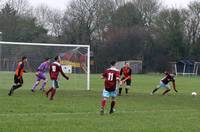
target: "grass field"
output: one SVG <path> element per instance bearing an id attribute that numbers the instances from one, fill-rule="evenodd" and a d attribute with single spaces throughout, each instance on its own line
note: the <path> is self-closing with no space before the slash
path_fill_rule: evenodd
<path id="1" fill-rule="evenodd" d="M 198 92 L 200 87 L 199 77 L 177 77 L 177 88 L 180 93 L 176 94 L 172 90 L 168 96 L 161 96 L 162 89 L 155 96 L 148 95 L 157 84 L 162 76 L 163 75 L 133 75 L 134 81 L 129 96 L 124 95 L 117 98 L 116 113 L 112 114 L 113 115 L 106 114 L 102 116 L 99 113 L 101 94 L 103 83 L 99 76 L 100 75 L 91 75 L 91 91 L 84 91 L 84 84 L 80 83 L 82 77 L 76 77 L 75 79 L 72 76 L 70 81 L 64 81 L 63 78 L 60 82 L 60 87 L 57 92 L 55 100 L 50 101 L 38 91 L 34 93 L 29 92 L 34 80 L 34 75 L 29 73 L 24 76 L 24 86 L 15 92 L 14 96 L 10 97 L 7 94 L 12 82 L 13 74 L 9 73 L 0 73 L 0 132 L 199 132 L 200 128 L 200 96 L 192 97 L 190 92 L 194 91 Z M 109 105 L 107 105 L 107 113 L 109 109 Z M 78 82 L 77 79 L 81 79 Z"/>

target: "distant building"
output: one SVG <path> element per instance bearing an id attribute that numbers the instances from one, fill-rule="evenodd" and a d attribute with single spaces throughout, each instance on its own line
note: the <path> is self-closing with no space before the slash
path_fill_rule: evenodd
<path id="1" fill-rule="evenodd" d="M 199 70 L 200 63 L 200 62 L 199 62 L 192 60 L 181 60 L 177 62 L 171 62 L 172 66 L 172 71 L 176 73 L 178 75 L 199 75 L 200 73 L 200 68 Z"/>

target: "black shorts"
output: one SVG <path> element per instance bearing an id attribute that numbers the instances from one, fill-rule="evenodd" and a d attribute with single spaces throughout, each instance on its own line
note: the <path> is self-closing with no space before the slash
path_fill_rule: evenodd
<path id="1" fill-rule="evenodd" d="M 14 75 L 14 83 L 17 84 L 23 84 L 23 77 L 20 78 L 16 75 Z"/>
<path id="2" fill-rule="evenodd" d="M 126 82 L 126 86 L 131 86 L 131 79 L 128 79 L 124 82 Z M 124 80 L 126 78 L 124 77 L 120 80 Z"/>

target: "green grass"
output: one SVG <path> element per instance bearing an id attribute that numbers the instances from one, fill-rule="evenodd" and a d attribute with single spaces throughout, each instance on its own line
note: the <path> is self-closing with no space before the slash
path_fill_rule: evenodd
<path id="1" fill-rule="evenodd" d="M 177 88 L 179 92 L 177 95 L 172 90 L 168 96 L 160 96 L 162 90 L 153 96 L 148 95 L 154 87 L 158 84 L 162 75 L 133 75 L 134 82 L 129 95 L 117 97 L 116 111 L 113 115 L 106 114 L 102 116 L 99 113 L 101 94 L 103 87 L 103 81 L 101 80 L 99 75 L 91 75 L 91 91 L 85 91 L 85 81 L 83 81 L 83 75 L 75 76 L 72 75 L 69 81 L 60 80 L 60 87 L 57 92 L 55 100 L 50 101 L 38 91 L 31 93 L 30 90 L 34 81 L 34 75 L 29 73 L 24 76 L 24 86 L 20 89 L 16 91 L 12 97 L 7 96 L 8 91 L 12 83 L 13 73 L 8 73 L 4 72 L 0 74 L 0 132 L 173 132 L 198 132 L 200 128 L 199 124 L 200 120 L 200 96 L 192 97 L 190 92 L 194 91 L 198 92 L 200 86 L 199 77 L 177 77 Z M 109 102 L 107 105 L 107 112 L 109 108 Z"/>

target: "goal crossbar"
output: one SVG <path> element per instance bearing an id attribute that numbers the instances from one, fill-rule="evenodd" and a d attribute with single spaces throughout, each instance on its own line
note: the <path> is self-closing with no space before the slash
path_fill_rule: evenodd
<path id="1" fill-rule="evenodd" d="M 57 47 L 55 46 L 64 47 L 78 47 L 87 48 L 87 90 L 90 90 L 90 45 L 86 45 L 72 44 L 60 44 L 44 43 L 33 43 L 17 42 L 12 42 L 0 41 L 0 46 L 3 45 L 22 45 L 26 46 L 24 45 L 29 46 L 46 46 Z"/>

